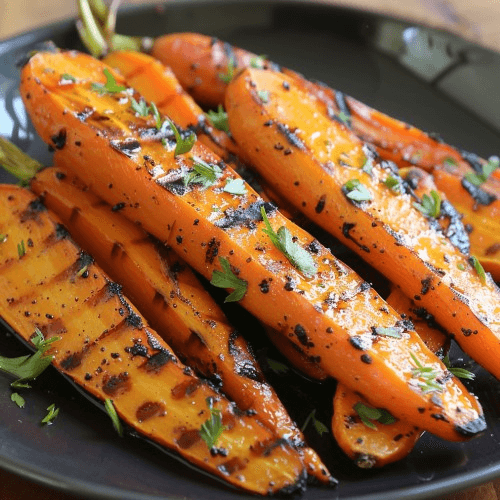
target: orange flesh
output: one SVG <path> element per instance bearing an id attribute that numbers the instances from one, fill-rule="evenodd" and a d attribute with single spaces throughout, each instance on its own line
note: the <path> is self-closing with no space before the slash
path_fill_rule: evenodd
<path id="1" fill-rule="evenodd" d="M 427 348 L 414 331 L 402 329 L 400 338 L 379 335 L 372 339 L 372 327 L 393 327 L 399 319 L 398 315 L 354 273 L 318 244 L 310 254 L 317 267 L 317 272 L 310 279 L 294 268 L 263 231 L 264 225 L 259 216 L 251 215 L 247 225 L 229 223 L 235 210 L 249 214 L 263 203 L 248 185 L 246 194 L 239 197 L 222 192 L 228 178 L 239 178 L 229 167 L 209 188 L 189 187 L 180 193 L 172 183 L 193 164 L 192 156 L 213 164 L 219 159 L 200 144 L 195 145 L 189 154 L 174 157 L 173 145 L 164 146 L 155 132 L 155 122 L 152 117 L 142 118 L 135 116 L 126 95 L 99 94 L 91 90 L 91 82 L 105 83 L 103 64 L 75 51 L 57 54 L 37 53 L 22 70 L 21 94 L 37 131 L 46 142 L 57 146 L 57 139 L 64 135 L 65 141 L 55 155 L 65 159 L 65 165 L 82 176 L 90 187 L 110 204 L 125 203 L 123 214 L 180 252 L 188 263 L 209 279 L 220 264 L 206 249 L 216 244 L 219 257 L 227 258 L 233 269 L 248 285 L 241 304 L 265 323 L 281 332 L 318 359 L 325 371 L 368 398 L 372 405 L 384 406 L 395 416 L 419 424 L 425 429 L 446 439 L 461 440 L 482 431 L 485 425 L 480 406 L 459 381 L 447 376 L 446 368 Z M 435 404 L 435 395 L 422 389 L 422 380 L 414 373 L 415 363 L 410 352 L 425 366 L 432 367 L 440 381 L 439 405 Z M 273 229 L 285 226 L 303 248 L 310 248 L 312 237 L 268 206 L 268 215 Z M 61 75 L 68 72 L 76 78 L 75 84 L 60 85 Z M 79 118 L 85 109 L 90 110 L 86 119 Z M 293 291 L 288 291 L 285 285 L 293 281 Z M 123 83 L 122 79 L 116 74 L 117 83 Z"/>

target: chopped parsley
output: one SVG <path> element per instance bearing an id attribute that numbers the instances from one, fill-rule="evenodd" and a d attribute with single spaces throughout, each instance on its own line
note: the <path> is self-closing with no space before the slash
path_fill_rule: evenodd
<path id="1" fill-rule="evenodd" d="M 372 195 L 364 185 L 357 179 L 351 179 L 344 184 L 343 187 L 345 193 L 348 198 L 356 202 L 369 201 L 372 199 Z"/>
<path id="2" fill-rule="evenodd" d="M 5 234 L 0 234 L 0 243 L 2 243 L 6 241 L 7 239 L 7 235 Z"/>
<path id="3" fill-rule="evenodd" d="M 426 194 L 422 195 L 421 203 L 413 203 L 413 206 L 417 209 L 423 214 L 429 217 L 437 218 L 439 216 L 441 209 L 441 199 L 439 194 L 435 190 L 431 190 L 430 195 Z"/>
<path id="4" fill-rule="evenodd" d="M 226 133 L 230 133 L 229 127 L 228 116 L 221 104 L 219 104 L 217 111 L 209 110 L 206 114 L 207 117 L 216 129 L 220 130 Z"/>
<path id="5" fill-rule="evenodd" d="M 246 194 L 247 192 L 244 179 L 239 178 L 235 178 L 237 179 L 227 179 L 226 182 L 226 186 L 224 187 L 224 191 L 234 195 L 238 195 L 242 196 Z"/>
<path id="6" fill-rule="evenodd" d="M 342 111 L 341 111 L 337 114 L 339 115 L 336 115 L 340 122 L 350 128 L 350 118 L 347 114 Z"/>
<path id="7" fill-rule="evenodd" d="M 126 90 L 126 86 L 118 85 L 116 80 L 110 71 L 106 68 L 102 71 L 106 77 L 106 83 L 104 84 L 96 83 L 92 83 L 91 88 L 92 90 L 97 92 L 101 94 L 110 93 L 112 94 L 122 92 Z"/>
<path id="8" fill-rule="evenodd" d="M 396 338 L 400 338 L 402 337 L 401 333 L 401 329 L 397 327 L 376 327 L 374 328 L 374 332 L 378 335 L 391 337 Z"/>
<path id="9" fill-rule="evenodd" d="M 60 82 L 69 82 L 74 83 L 76 82 L 76 78 L 72 75 L 67 73 L 63 73 L 60 78 Z"/>
<path id="10" fill-rule="evenodd" d="M 250 59 L 250 67 L 258 69 L 262 69 L 264 68 L 264 64 L 267 57 L 266 55 L 258 55 L 260 56 L 255 56 Z"/>
<path id="11" fill-rule="evenodd" d="M 18 255 L 20 259 L 26 254 L 26 249 L 24 240 L 21 240 L 21 242 L 17 244 Z"/>
<path id="12" fill-rule="evenodd" d="M 457 166 L 457 162 L 454 158 L 450 157 L 446 157 L 443 162 L 445 166 L 449 167 L 453 167 L 453 168 Z"/>
<path id="13" fill-rule="evenodd" d="M 55 337 L 45 340 L 39 329 L 35 329 L 35 334 L 32 340 L 36 351 L 33 355 L 29 355 L 13 358 L 8 358 L 0 356 L 0 370 L 18 378 L 10 384 L 13 387 L 23 387 L 27 388 L 31 387 L 25 382 L 37 378 L 52 362 L 53 356 L 49 355 L 45 355 L 51 344 L 59 339 L 59 337 Z"/>
<path id="14" fill-rule="evenodd" d="M 322 422 L 315 418 L 316 409 L 313 409 L 308 416 L 305 421 L 301 429 L 302 433 L 306 429 L 310 422 L 312 422 L 314 427 L 320 436 L 321 436 L 325 433 L 329 432 L 327 427 Z"/>
<path id="15" fill-rule="evenodd" d="M 104 405 L 105 409 L 112 421 L 113 426 L 121 438 L 123 435 L 123 429 L 122 424 L 119 418 L 115 408 L 112 400 L 108 398 L 107 400 L 106 398 Z"/>
<path id="16" fill-rule="evenodd" d="M 312 256 L 307 251 L 294 241 L 290 232 L 286 227 L 282 226 L 275 233 L 267 217 L 264 207 L 261 207 L 261 214 L 266 227 L 267 228 L 262 231 L 269 236 L 274 246 L 285 255 L 285 256 L 294 267 L 308 277 L 312 277 L 317 272 L 317 266 Z"/>
<path id="17" fill-rule="evenodd" d="M 396 420 L 387 410 L 379 408 L 375 408 L 367 405 L 361 402 L 357 402 L 353 407 L 363 423 L 368 427 L 375 430 L 377 429 L 376 424 L 375 426 L 374 421 L 378 422 L 384 425 L 389 425 L 395 422 Z"/>
<path id="18" fill-rule="evenodd" d="M 366 157 L 365 160 L 365 161 L 362 167 L 362 171 L 370 175 L 372 174 L 373 166 L 373 162 L 371 158 Z"/>
<path id="19" fill-rule="evenodd" d="M 460 378 L 472 380 L 475 378 L 475 374 L 463 368 L 452 367 L 451 364 L 449 357 L 449 353 L 448 352 L 443 360 L 444 364 L 451 373 L 457 377 Z"/>
<path id="20" fill-rule="evenodd" d="M 147 117 L 152 110 L 147 104 L 145 100 L 141 97 L 138 103 L 133 97 L 131 97 L 131 106 L 134 111 L 140 116 Z"/>
<path id="21" fill-rule="evenodd" d="M 207 445 L 208 449 L 212 449 L 216 444 L 223 432 L 227 427 L 222 424 L 222 420 L 221 411 L 213 408 L 213 401 L 211 397 L 207 397 L 206 402 L 210 413 L 210 417 L 203 423 L 199 432 L 200 435 Z"/>
<path id="22" fill-rule="evenodd" d="M 234 57 L 230 57 L 229 62 L 228 60 L 227 72 L 226 74 L 220 73 L 218 74 L 220 80 L 227 84 L 230 83 L 234 76 L 234 72 L 236 67 L 236 63 Z"/>
<path id="23" fill-rule="evenodd" d="M 186 186 L 190 184 L 202 184 L 203 188 L 205 189 L 213 185 L 222 174 L 222 170 L 216 165 L 207 163 L 199 158 L 193 157 L 193 170 L 184 177 L 184 183 Z"/>
<path id="24" fill-rule="evenodd" d="M 41 423 L 49 425 L 51 425 L 53 421 L 57 416 L 59 412 L 59 408 L 55 408 L 55 404 L 51 404 L 46 410 L 48 411 L 47 415 L 41 420 Z"/>
<path id="25" fill-rule="evenodd" d="M 401 188 L 400 181 L 399 179 L 391 175 L 389 175 L 383 182 L 384 185 L 390 189 L 393 193 L 397 193 L 401 192 Z"/>
<path id="26" fill-rule="evenodd" d="M 409 353 L 417 367 L 412 370 L 412 376 L 419 379 L 419 385 L 424 393 L 443 390 L 443 386 L 436 381 L 438 373 L 431 367 L 424 366 L 413 353 Z"/>
<path id="27" fill-rule="evenodd" d="M 470 264 L 473 266 L 480 278 L 483 284 L 485 283 L 486 279 L 486 274 L 479 260 L 474 255 L 470 255 L 469 260 Z"/>
<path id="28" fill-rule="evenodd" d="M 196 133 L 192 132 L 184 139 L 181 136 L 177 128 L 174 123 L 167 118 L 170 126 L 173 131 L 176 141 L 176 146 L 174 152 L 174 157 L 178 156 L 178 155 L 187 153 L 192 149 L 197 139 Z"/>
<path id="29" fill-rule="evenodd" d="M 489 177 L 494 171 L 500 167 L 500 158 L 496 157 L 489 157 L 488 162 L 482 165 L 482 173 L 472 172 L 467 173 L 464 177 L 470 182 L 476 186 L 482 185 Z"/>
<path id="30" fill-rule="evenodd" d="M 11 401 L 15 403 L 20 408 L 24 408 L 25 404 L 25 399 L 18 393 L 15 392 L 11 394 Z"/>
<path id="31" fill-rule="evenodd" d="M 219 261 L 223 271 L 215 270 L 213 271 L 210 283 L 214 286 L 221 288 L 228 288 L 233 289 L 233 292 L 225 298 L 225 302 L 236 302 L 242 299 L 247 291 L 248 283 L 234 274 L 227 258 L 219 257 Z"/>
<path id="32" fill-rule="evenodd" d="M 259 90 L 257 93 L 260 99 L 263 103 L 268 103 L 269 101 L 270 92 L 266 90 Z"/>

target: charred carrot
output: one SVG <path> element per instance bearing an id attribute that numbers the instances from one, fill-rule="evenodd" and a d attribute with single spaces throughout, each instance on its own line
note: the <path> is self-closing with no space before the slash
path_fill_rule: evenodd
<path id="1" fill-rule="evenodd" d="M 309 218 L 339 239 L 401 288 L 407 296 L 415 299 L 454 335 L 461 348 L 498 378 L 500 371 L 496 358 L 500 336 L 500 292 L 489 274 L 485 274 L 478 261 L 457 248 L 433 222 L 435 214 L 422 208 L 421 201 L 414 199 L 395 168 L 382 161 L 344 126 L 328 119 L 321 111 L 322 105 L 310 94 L 295 86 L 289 77 L 266 71 L 248 69 L 231 83 L 226 92 L 226 103 L 232 133 L 240 145 L 252 153 L 253 163 L 263 177 Z"/>
<path id="2" fill-rule="evenodd" d="M 279 437 L 288 439 L 305 456 L 307 473 L 326 483 L 334 481 L 315 452 L 306 447 L 302 433 L 291 419 L 275 392 L 266 381 L 247 343 L 229 323 L 226 317 L 183 260 L 150 238 L 142 229 L 119 214 L 120 205 L 109 206 L 92 193 L 79 179 L 68 175 L 63 169 L 46 168 L 33 178 L 30 185 L 32 190 L 43 197 L 45 205 L 60 217 L 63 223 L 85 251 L 91 254 L 112 279 L 120 283 L 126 293 L 152 326 L 185 362 L 219 387 L 224 394 L 235 402 L 241 410 L 255 414 L 255 418 Z"/>
<path id="3" fill-rule="evenodd" d="M 233 290 L 228 299 L 237 301 L 266 324 L 280 331 L 306 350 L 329 374 L 367 397 L 372 404 L 386 407 L 395 416 L 420 424 L 423 428 L 448 439 L 461 440 L 484 430 L 484 418 L 479 404 L 428 349 L 419 338 L 367 284 L 304 231 L 286 219 L 269 204 L 265 204 L 246 183 L 239 194 L 228 193 L 227 185 L 241 178 L 201 144 L 194 144 L 189 152 L 185 152 L 185 133 L 175 130 L 159 116 L 138 117 L 131 107 L 124 81 L 101 62 L 76 52 L 55 53 L 39 52 L 22 69 L 21 94 L 36 129 L 44 141 L 56 147 L 56 156 L 63 159 L 66 167 L 84 176 L 84 182 L 111 205 L 123 203 L 123 214 L 181 253 L 187 262 L 218 286 Z M 380 335 L 378 328 L 397 328 L 396 336 Z M 69 85 L 61 84 L 62 75 L 70 73 L 74 79 Z M 422 376 L 421 367 L 432 374 L 432 380 Z"/>
<path id="4" fill-rule="evenodd" d="M 253 417 L 236 413 L 232 404 L 191 373 L 121 293 L 121 287 L 107 278 L 89 255 L 81 251 L 72 241 L 60 221 L 47 211 L 40 200 L 26 190 L 11 186 L 0 186 L 0 229 L 7 236 L 0 245 L 0 315 L 25 341 L 30 341 L 37 327 L 47 339 L 58 338 L 47 353 L 53 356 L 53 363 L 56 368 L 101 401 L 111 400 L 118 416 L 138 433 L 175 452 L 200 468 L 233 485 L 254 493 L 265 494 L 281 491 L 292 491 L 303 488 L 303 468 L 299 454 L 283 441 L 279 440 Z M 25 251 L 21 256 L 15 246 L 22 241 L 26 242 Z M 214 411 L 217 416 L 212 426 Z"/>

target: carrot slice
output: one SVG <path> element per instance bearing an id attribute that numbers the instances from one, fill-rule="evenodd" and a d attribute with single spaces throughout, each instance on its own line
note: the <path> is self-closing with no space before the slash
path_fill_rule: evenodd
<path id="1" fill-rule="evenodd" d="M 303 467 L 299 454 L 282 440 L 278 439 L 253 417 L 238 414 L 232 404 L 199 379 L 175 357 L 168 345 L 147 325 L 144 319 L 121 293 L 119 285 L 110 281 L 93 261 L 72 242 L 58 219 L 48 213 L 40 201 L 25 189 L 2 185 L 0 189 L 0 229 L 7 237 L 0 245 L 0 316 L 17 331 L 21 338 L 29 342 L 36 327 L 48 338 L 59 337 L 50 348 L 54 366 L 99 400 L 111 399 L 119 417 L 140 434 L 173 451 L 209 473 L 233 485 L 254 493 L 288 492 L 304 488 Z M 220 414 L 225 428 L 216 442 L 217 454 L 210 449 L 200 434 L 201 427 L 211 417 L 207 399 Z M 24 255 L 19 254 L 15 244 L 26 241 Z"/>
<path id="2" fill-rule="evenodd" d="M 45 205 L 59 216 L 79 245 L 87 252 L 92 255 L 111 278 L 121 284 L 125 293 L 162 337 L 187 364 L 211 380 L 244 411 L 255 413 L 255 418 L 279 437 L 287 439 L 309 459 L 306 470 L 324 483 L 334 482 L 314 450 L 305 449 L 304 436 L 292 420 L 273 389 L 266 381 L 247 343 L 229 323 L 224 314 L 183 260 L 154 241 L 139 227 L 119 214 L 120 206 L 111 207 L 96 196 L 77 178 L 71 176 L 59 168 L 45 168 L 31 180 L 31 190 L 43 197 Z"/>
<path id="3" fill-rule="evenodd" d="M 396 417 L 405 418 L 442 437 L 453 440 L 466 439 L 485 429 L 481 407 L 459 381 L 450 376 L 444 365 L 426 347 L 416 333 L 400 322 L 400 318 L 363 280 L 335 258 L 309 235 L 262 201 L 247 184 L 243 195 L 234 195 L 224 191 L 228 181 L 240 178 L 201 144 L 195 144 L 189 153 L 175 154 L 174 134 L 168 125 L 157 127 L 159 121 L 152 117 L 138 117 L 131 108 L 127 92 L 101 92 L 111 72 L 103 63 L 77 52 L 53 53 L 39 52 L 22 69 L 21 94 L 35 127 L 43 140 L 57 148 L 56 154 L 100 196 L 112 205 L 123 203 L 123 214 L 181 253 L 185 260 L 207 278 L 220 277 L 213 271 L 224 272 L 231 284 L 222 285 L 244 296 L 239 303 L 264 322 L 306 349 L 329 374 L 367 397 L 373 405 L 386 407 Z M 262 217 L 264 210 L 274 231 L 279 230 L 288 248 L 311 265 L 306 271 L 297 261 L 296 268 L 272 242 Z M 192 181 L 199 164 L 214 174 L 201 185 Z M 432 372 L 433 388 L 422 378 L 419 365 Z M 379 327 L 398 329 L 398 336 L 378 335 Z M 62 73 L 71 73 L 75 81 L 68 85 L 60 83 Z M 124 80 L 114 75 L 119 89 Z"/>
<path id="4" fill-rule="evenodd" d="M 254 164 L 264 178 L 309 218 L 339 239 L 401 288 L 407 296 L 415 298 L 447 328 L 466 352 L 494 375 L 500 378 L 500 367 L 496 360 L 500 335 L 500 293 L 490 275 L 475 267 L 468 257 L 452 244 L 431 220 L 414 207 L 414 200 L 396 171 L 387 163 L 378 161 L 371 151 L 343 125 L 331 120 L 322 113 L 322 103 L 293 84 L 293 80 L 283 75 L 266 71 L 248 69 L 231 83 L 226 92 L 226 101 L 231 129 L 236 140 L 252 154 Z"/>

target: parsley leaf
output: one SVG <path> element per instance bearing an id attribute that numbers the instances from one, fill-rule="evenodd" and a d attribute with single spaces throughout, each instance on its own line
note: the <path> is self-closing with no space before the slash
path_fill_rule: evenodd
<path id="1" fill-rule="evenodd" d="M 266 90 L 259 90 L 257 93 L 259 97 L 263 103 L 268 103 L 269 101 L 270 92 Z"/>
<path id="2" fill-rule="evenodd" d="M 222 131 L 226 133 L 230 132 L 227 112 L 225 112 L 223 106 L 219 103 L 217 111 L 209 110 L 206 115 L 215 128 Z"/>
<path id="3" fill-rule="evenodd" d="M 174 153 L 174 157 L 178 156 L 178 155 L 187 153 L 192 149 L 197 139 L 196 133 L 192 132 L 185 138 L 186 139 L 182 138 L 177 128 L 173 122 L 167 118 L 170 126 L 173 131 L 176 141 L 176 145 Z"/>
<path id="4" fill-rule="evenodd" d="M 219 261 L 223 270 L 222 271 L 216 270 L 213 271 L 210 283 L 214 286 L 221 288 L 230 288 L 234 290 L 231 294 L 226 297 L 225 302 L 235 302 L 241 300 L 244 296 L 247 290 L 248 285 L 247 281 L 244 280 L 235 275 L 232 271 L 228 259 L 219 256 Z"/>
<path id="5" fill-rule="evenodd" d="M 204 189 L 205 189 L 215 183 L 222 174 L 221 168 L 214 164 L 209 164 L 199 158 L 193 157 L 193 170 L 184 177 L 184 183 L 187 187 L 188 184 L 202 184 Z"/>
<path id="6" fill-rule="evenodd" d="M 32 342 L 37 350 L 33 355 L 29 355 L 13 358 L 0 357 L 0 370 L 4 371 L 19 378 L 10 384 L 13 387 L 30 387 L 25 381 L 34 379 L 44 371 L 52 362 L 53 356 L 45 355 L 51 344 L 59 339 L 59 337 L 55 337 L 45 340 L 40 330 L 36 329 Z"/>
<path id="7" fill-rule="evenodd" d="M 210 413 L 210 417 L 203 423 L 199 432 L 200 435 L 207 445 L 208 448 L 211 449 L 215 446 L 217 441 L 227 427 L 222 424 L 222 420 L 221 411 L 213 408 L 213 402 L 211 397 L 207 397 L 206 402 Z"/>
<path id="8" fill-rule="evenodd" d="M 17 244 L 17 247 L 19 259 L 21 259 L 26 253 L 26 249 L 24 240 L 21 240 L 21 242 Z"/>
<path id="9" fill-rule="evenodd" d="M 459 378 L 462 378 L 472 380 L 475 378 L 475 374 L 463 368 L 452 367 L 451 364 L 449 357 L 449 353 L 447 353 L 443 360 L 444 364 L 451 373 Z"/>
<path id="10" fill-rule="evenodd" d="M 431 190 L 430 195 L 425 194 L 422 196 L 421 203 L 413 203 L 413 206 L 419 210 L 423 214 L 430 217 L 436 218 L 439 216 L 441 209 L 441 199 L 439 195 L 435 190 Z"/>
<path id="11" fill-rule="evenodd" d="M 484 183 L 493 172 L 500 167 L 500 158 L 496 157 L 490 157 L 487 163 L 483 164 L 481 173 L 473 172 L 468 173 L 464 176 L 468 181 L 477 186 L 479 186 Z"/>
<path id="12" fill-rule="evenodd" d="M 51 425 L 53 421 L 57 416 L 59 412 L 59 408 L 55 408 L 55 404 L 52 404 L 48 407 L 47 408 L 48 414 L 42 419 L 41 423 Z"/>
<path id="13" fill-rule="evenodd" d="M 146 117 L 150 114 L 151 108 L 147 105 L 146 101 L 142 98 L 141 98 L 138 103 L 132 96 L 131 99 L 131 106 L 134 111 L 140 116 Z"/>
<path id="14" fill-rule="evenodd" d="M 233 56 L 228 60 L 227 72 L 226 74 L 220 73 L 218 74 L 220 80 L 227 84 L 233 79 L 234 75 L 234 71 L 236 67 L 236 63 L 234 58 Z"/>
<path id="15" fill-rule="evenodd" d="M 376 421 L 384 425 L 389 425 L 395 422 L 396 420 L 387 410 L 380 408 L 374 408 L 365 404 L 361 402 L 357 402 L 353 407 L 363 423 L 368 427 L 372 429 L 377 429 L 377 428 L 373 421 Z"/>
<path id="16" fill-rule="evenodd" d="M 224 187 L 224 191 L 235 195 L 239 195 L 244 196 L 247 192 L 244 180 L 240 178 L 232 179 L 227 178 L 226 182 L 226 186 Z"/>
<path id="17" fill-rule="evenodd" d="M 325 433 L 329 433 L 328 429 L 325 424 L 315 418 L 316 409 L 313 409 L 306 419 L 301 429 L 302 433 L 306 429 L 310 422 L 312 421 L 313 425 L 320 436 L 321 436 Z"/>
<path id="18" fill-rule="evenodd" d="M 261 210 L 261 214 L 266 227 L 267 228 L 262 231 L 269 236 L 274 246 L 285 255 L 292 265 L 306 276 L 311 277 L 316 273 L 317 267 L 311 255 L 303 248 L 300 245 L 293 241 L 291 233 L 286 227 L 282 226 L 278 229 L 277 233 L 274 231 L 267 217 L 264 207 L 262 205 Z"/>
<path id="19" fill-rule="evenodd" d="M 112 421 L 113 426 L 121 438 L 123 435 L 123 429 L 122 424 L 119 418 L 115 408 L 112 400 L 108 398 L 108 399 L 105 400 L 104 406 L 106 411 L 110 417 Z"/>
<path id="20" fill-rule="evenodd" d="M 25 401 L 23 397 L 18 393 L 15 393 L 15 392 L 11 394 L 11 401 L 15 403 L 20 408 L 24 408 L 25 404 Z"/>
<path id="21" fill-rule="evenodd" d="M 101 94 L 110 93 L 117 93 L 125 91 L 127 87 L 120 85 L 118 85 L 114 77 L 110 71 L 106 68 L 102 71 L 106 77 L 106 84 L 94 83 L 91 85 L 91 89 Z"/>
<path id="22" fill-rule="evenodd" d="M 368 201 L 372 200 L 372 195 L 364 185 L 357 179 L 351 179 L 343 185 L 343 189 L 347 197 L 352 200 L 357 202 Z"/>
<path id="23" fill-rule="evenodd" d="M 482 283 L 484 284 L 486 280 L 486 274 L 483 267 L 482 266 L 478 259 L 474 255 L 470 255 L 469 260 L 470 264 L 472 265 L 478 274 L 480 278 Z"/>

